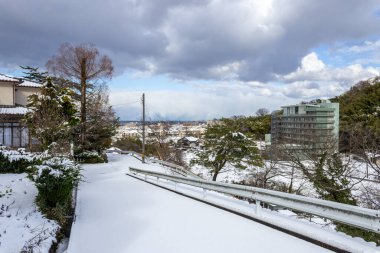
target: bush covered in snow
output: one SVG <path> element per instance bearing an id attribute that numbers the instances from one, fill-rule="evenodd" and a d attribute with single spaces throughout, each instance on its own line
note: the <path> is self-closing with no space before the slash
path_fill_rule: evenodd
<path id="1" fill-rule="evenodd" d="M 107 156 L 105 155 L 99 155 L 97 151 L 89 151 L 86 150 L 82 151 L 76 152 L 75 156 L 74 156 L 77 161 L 81 163 L 103 163 L 107 162 Z"/>
<path id="2" fill-rule="evenodd" d="M 25 149 L 11 150 L 9 148 L 2 146 L 0 149 L 0 173 L 21 173 L 25 172 L 27 167 L 34 165 L 41 164 L 41 160 L 46 154 L 39 154 L 27 152 L 26 153 Z"/>
<path id="3" fill-rule="evenodd" d="M 65 224 L 64 216 L 70 211 L 70 207 L 73 188 L 80 178 L 80 171 L 79 166 L 72 161 L 66 158 L 54 157 L 43 161 L 40 165 L 36 165 L 29 167 L 29 178 L 34 181 L 38 191 L 37 201 L 40 207 L 48 216 L 48 218 L 52 218 L 58 220 L 61 224 Z"/>

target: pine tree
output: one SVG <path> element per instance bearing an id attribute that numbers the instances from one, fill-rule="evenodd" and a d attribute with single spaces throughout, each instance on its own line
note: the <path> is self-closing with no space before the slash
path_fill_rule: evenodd
<path id="1" fill-rule="evenodd" d="M 73 127 L 80 121 L 76 116 L 77 111 L 72 95 L 73 92 L 69 89 L 65 88 L 61 88 L 53 84 L 49 77 L 42 86 L 40 94 L 34 94 L 29 97 L 29 102 L 27 106 L 30 111 L 25 115 L 25 120 L 32 136 L 38 139 L 43 149 L 47 149 L 53 142 L 60 143 L 64 142 L 68 144 L 68 140 L 72 139 L 72 133 Z"/>
<path id="2" fill-rule="evenodd" d="M 42 83 L 45 82 L 46 78 L 47 78 L 48 74 L 45 70 L 45 72 L 38 71 L 40 70 L 37 68 L 32 67 L 28 66 L 19 66 L 24 70 L 25 70 L 23 79 L 34 82 L 38 83 Z"/>
<path id="3" fill-rule="evenodd" d="M 108 148 L 111 144 L 112 140 L 112 136 L 116 133 L 116 129 L 118 126 L 118 118 L 112 108 L 109 104 L 108 93 L 107 89 L 104 87 L 99 89 L 93 94 L 88 98 L 87 115 L 87 126 L 85 136 L 86 142 L 83 144 L 77 138 L 78 145 L 82 145 L 79 149 L 90 150 L 95 150 L 100 154 L 102 150 Z"/>
<path id="4" fill-rule="evenodd" d="M 201 165 L 209 169 L 213 175 L 213 179 L 215 182 L 219 173 L 223 171 L 227 163 L 239 169 L 244 169 L 250 166 L 262 166 L 262 161 L 255 143 L 250 138 L 238 131 L 238 127 L 235 120 L 223 119 L 222 123 L 207 127 L 204 139 L 204 150 L 197 152 L 196 157 L 191 163 Z"/>

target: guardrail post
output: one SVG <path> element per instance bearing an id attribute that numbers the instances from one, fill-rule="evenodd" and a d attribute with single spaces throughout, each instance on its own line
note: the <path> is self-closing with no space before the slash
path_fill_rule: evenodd
<path id="1" fill-rule="evenodd" d="M 177 189 L 177 184 L 174 180 L 174 187 L 176 191 Z"/>
<path id="2" fill-rule="evenodd" d="M 146 173 L 144 177 L 145 181 L 147 181 L 147 177 Z"/>
<path id="3" fill-rule="evenodd" d="M 156 177 L 156 181 L 158 184 L 159 178 L 159 177 Z"/>
<path id="4" fill-rule="evenodd" d="M 259 200 L 256 200 L 256 207 L 255 214 L 259 216 L 261 212 L 261 205 Z"/>
<path id="5" fill-rule="evenodd" d="M 205 189 L 203 189 L 203 199 L 207 198 L 206 197 L 207 190 Z"/>

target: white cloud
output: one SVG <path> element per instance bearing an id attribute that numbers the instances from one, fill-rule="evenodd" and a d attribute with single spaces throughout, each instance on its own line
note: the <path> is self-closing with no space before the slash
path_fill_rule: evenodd
<path id="1" fill-rule="evenodd" d="M 327 66 L 323 61 L 319 59 L 317 53 L 313 52 L 304 57 L 301 62 L 301 66 L 296 69 L 296 71 L 290 73 L 282 76 L 277 76 L 278 79 L 284 82 L 284 87 L 281 89 L 286 96 L 303 99 L 307 98 L 332 97 L 339 95 L 357 82 L 376 76 L 380 75 L 380 68 L 374 67 L 364 67 L 360 64 L 356 64 L 340 67 Z"/>
<path id="2" fill-rule="evenodd" d="M 370 41 L 367 40 L 358 45 L 355 45 L 341 48 L 337 51 L 340 53 L 346 53 L 344 54 L 352 53 L 357 54 L 367 52 L 372 52 L 380 49 L 380 40 Z"/>
<path id="3" fill-rule="evenodd" d="M 233 85 L 225 83 L 216 83 L 205 86 L 198 86 L 194 85 L 192 91 L 177 91 L 171 90 L 145 91 L 146 101 L 146 112 L 147 118 L 152 120 L 163 119 L 178 120 L 176 119 L 189 120 L 199 120 L 226 117 L 237 115 L 255 115 L 256 110 L 263 107 L 273 110 L 276 109 L 285 103 L 293 103 L 298 100 L 291 98 L 287 98 L 283 96 L 278 97 L 272 96 L 272 92 L 267 88 L 252 88 L 246 85 L 240 84 Z M 121 119 L 136 120 L 141 120 L 141 105 L 139 102 L 142 92 L 138 91 L 120 90 L 113 90 L 110 95 L 110 100 Z"/>
<path id="4" fill-rule="evenodd" d="M 301 62 L 301 66 L 297 68 L 297 70 L 296 71 L 289 74 L 285 75 L 281 78 L 279 75 L 280 79 L 286 80 L 284 81 L 291 80 L 309 79 L 314 78 L 321 78 L 320 74 L 325 71 L 326 67 L 324 63 L 320 60 L 315 52 L 313 52 L 303 57 L 303 58 Z"/>
<path id="5" fill-rule="evenodd" d="M 320 60 L 315 52 L 312 52 L 304 57 L 301 62 L 301 66 L 297 68 L 297 70 L 288 74 L 281 76 L 277 74 L 277 78 L 281 80 L 286 82 L 303 81 L 312 81 L 329 82 L 333 81 L 338 82 L 344 85 L 352 85 L 357 82 L 364 79 L 375 76 L 380 74 L 380 68 L 374 67 L 364 67 L 360 64 L 354 64 L 346 66 L 340 67 L 327 66 Z"/>
<path id="6" fill-rule="evenodd" d="M 224 117 L 235 115 L 254 115 L 257 109 L 264 107 L 274 111 L 283 105 L 297 103 L 318 98 L 330 98 L 341 94 L 346 91 L 357 82 L 380 74 L 380 69 L 373 67 L 363 67 L 360 63 L 341 67 L 333 67 L 326 64 L 318 57 L 317 53 L 313 52 L 302 58 L 300 65 L 296 70 L 282 76 L 277 75 L 277 82 L 266 82 L 252 81 L 248 82 L 232 80 L 218 81 L 186 81 L 186 87 L 191 87 L 185 91 L 164 90 L 146 91 L 148 116 L 153 119 L 208 119 Z M 115 107 L 122 119 L 140 119 L 141 105 L 133 101 L 140 97 L 142 92 L 123 90 L 113 90 L 111 94 L 111 102 L 115 105 L 122 104 Z M 239 64 L 231 66 L 222 66 L 218 71 L 224 71 L 227 77 L 237 69 Z M 123 105 L 124 101 L 128 103 Z"/>
<path id="7" fill-rule="evenodd" d="M 238 74 L 241 70 L 241 69 L 244 65 L 244 61 L 240 61 L 242 62 L 234 62 L 222 65 L 211 67 L 209 70 L 210 75 L 219 79 L 226 80 L 238 80 L 239 78 L 239 74 Z"/>

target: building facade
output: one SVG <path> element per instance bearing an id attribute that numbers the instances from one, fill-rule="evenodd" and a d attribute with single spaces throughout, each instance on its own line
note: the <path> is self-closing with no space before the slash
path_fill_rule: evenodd
<path id="1" fill-rule="evenodd" d="M 324 147 L 333 144 L 335 149 L 338 150 L 339 126 L 339 103 L 332 103 L 328 100 L 325 100 L 317 104 L 303 104 L 284 106 L 283 105 L 282 110 L 273 112 L 272 114 L 271 131 L 271 144 L 290 144 L 296 147 L 316 149 Z"/>
<path id="2" fill-rule="evenodd" d="M 29 95 L 34 94 L 39 92 L 41 84 L 36 83 L 0 74 L 0 145 L 14 147 L 25 147 L 29 146 L 31 141 L 27 127 L 23 124 L 22 119 L 27 111 L 26 107 Z"/>

